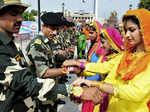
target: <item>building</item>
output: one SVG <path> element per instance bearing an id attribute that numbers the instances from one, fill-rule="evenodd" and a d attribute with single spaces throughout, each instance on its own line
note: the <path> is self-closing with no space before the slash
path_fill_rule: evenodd
<path id="1" fill-rule="evenodd" d="M 70 16 L 69 14 L 67 18 L 72 18 L 73 21 L 80 22 L 91 22 L 95 20 L 95 15 L 92 13 L 85 13 L 81 11 L 80 12 L 70 13 Z"/>

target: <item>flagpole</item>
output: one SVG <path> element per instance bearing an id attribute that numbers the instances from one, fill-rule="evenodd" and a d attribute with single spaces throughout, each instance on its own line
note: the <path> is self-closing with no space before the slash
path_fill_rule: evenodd
<path id="1" fill-rule="evenodd" d="M 40 17 L 40 0 L 38 0 L 38 32 L 42 31 L 41 30 L 41 26 Z"/>

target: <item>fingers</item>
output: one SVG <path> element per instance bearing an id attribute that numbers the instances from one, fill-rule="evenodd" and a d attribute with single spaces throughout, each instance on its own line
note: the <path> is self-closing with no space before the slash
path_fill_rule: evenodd
<path id="1" fill-rule="evenodd" d="M 95 94 L 92 100 L 94 103 L 94 104 L 98 104 L 103 102 L 104 94 L 104 93 L 99 90 L 96 90 Z"/>
<path id="2" fill-rule="evenodd" d="M 88 86 L 90 86 L 90 82 L 91 83 L 88 79 L 87 81 L 84 77 L 82 78 L 77 78 L 73 83 L 74 86 L 82 86 L 80 85 L 84 84 Z"/>
<path id="3" fill-rule="evenodd" d="M 73 61 L 71 60 L 67 60 L 63 62 L 63 66 L 71 66 L 73 63 Z"/>
<path id="4" fill-rule="evenodd" d="M 77 78 L 72 84 L 75 86 L 80 86 L 83 82 L 81 78 Z"/>
<path id="5" fill-rule="evenodd" d="M 74 67 L 74 71 L 73 72 L 77 74 L 79 74 L 81 71 L 82 70 L 78 67 Z"/>
<path id="6" fill-rule="evenodd" d="M 84 93 L 82 97 L 80 98 L 83 100 L 87 100 L 95 102 L 93 103 L 96 104 L 103 102 L 103 94 L 105 94 L 98 89 L 99 88 L 93 87 L 86 88 L 88 87 L 84 88 L 82 89 L 84 89 Z"/>
<path id="7" fill-rule="evenodd" d="M 79 62 L 83 62 L 86 63 L 88 61 L 85 59 L 78 59 Z"/>

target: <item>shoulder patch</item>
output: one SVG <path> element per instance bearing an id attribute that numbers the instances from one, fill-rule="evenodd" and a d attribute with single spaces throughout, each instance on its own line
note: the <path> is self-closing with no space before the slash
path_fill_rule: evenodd
<path id="1" fill-rule="evenodd" d="M 41 40 L 37 39 L 37 41 L 36 39 L 34 43 L 37 44 L 41 44 L 43 42 Z"/>

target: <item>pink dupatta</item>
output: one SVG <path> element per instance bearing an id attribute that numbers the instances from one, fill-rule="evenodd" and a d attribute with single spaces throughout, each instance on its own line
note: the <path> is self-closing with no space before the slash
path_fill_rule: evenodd
<path id="1" fill-rule="evenodd" d="M 107 28 L 106 30 L 104 29 L 102 30 L 101 28 L 101 32 L 104 33 L 107 38 L 110 42 L 110 43 L 114 49 L 118 51 L 119 52 L 123 50 L 123 43 L 122 38 L 119 32 L 115 29 L 111 28 Z M 83 104 L 82 108 L 82 112 L 93 112 L 94 110 L 94 105 L 92 101 L 85 101 Z M 108 105 L 109 101 L 109 97 L 108 94 L 104 94 L 104 101 L 100 106 L 100 110 L 98 111 L 103 112 L 107 112 Z M 105 54 L 104 50 L 100 47 L 100 40 L 99 42 L 96 46 L 91 49 L 88 56 L 90 57 L 90 54 L 91 56 L 93 52 L 94 52 L 95 50 L 98 55 L 103 55 Z M 104 57 L 102 61 L 105 61 L 106 57 Z"/>

